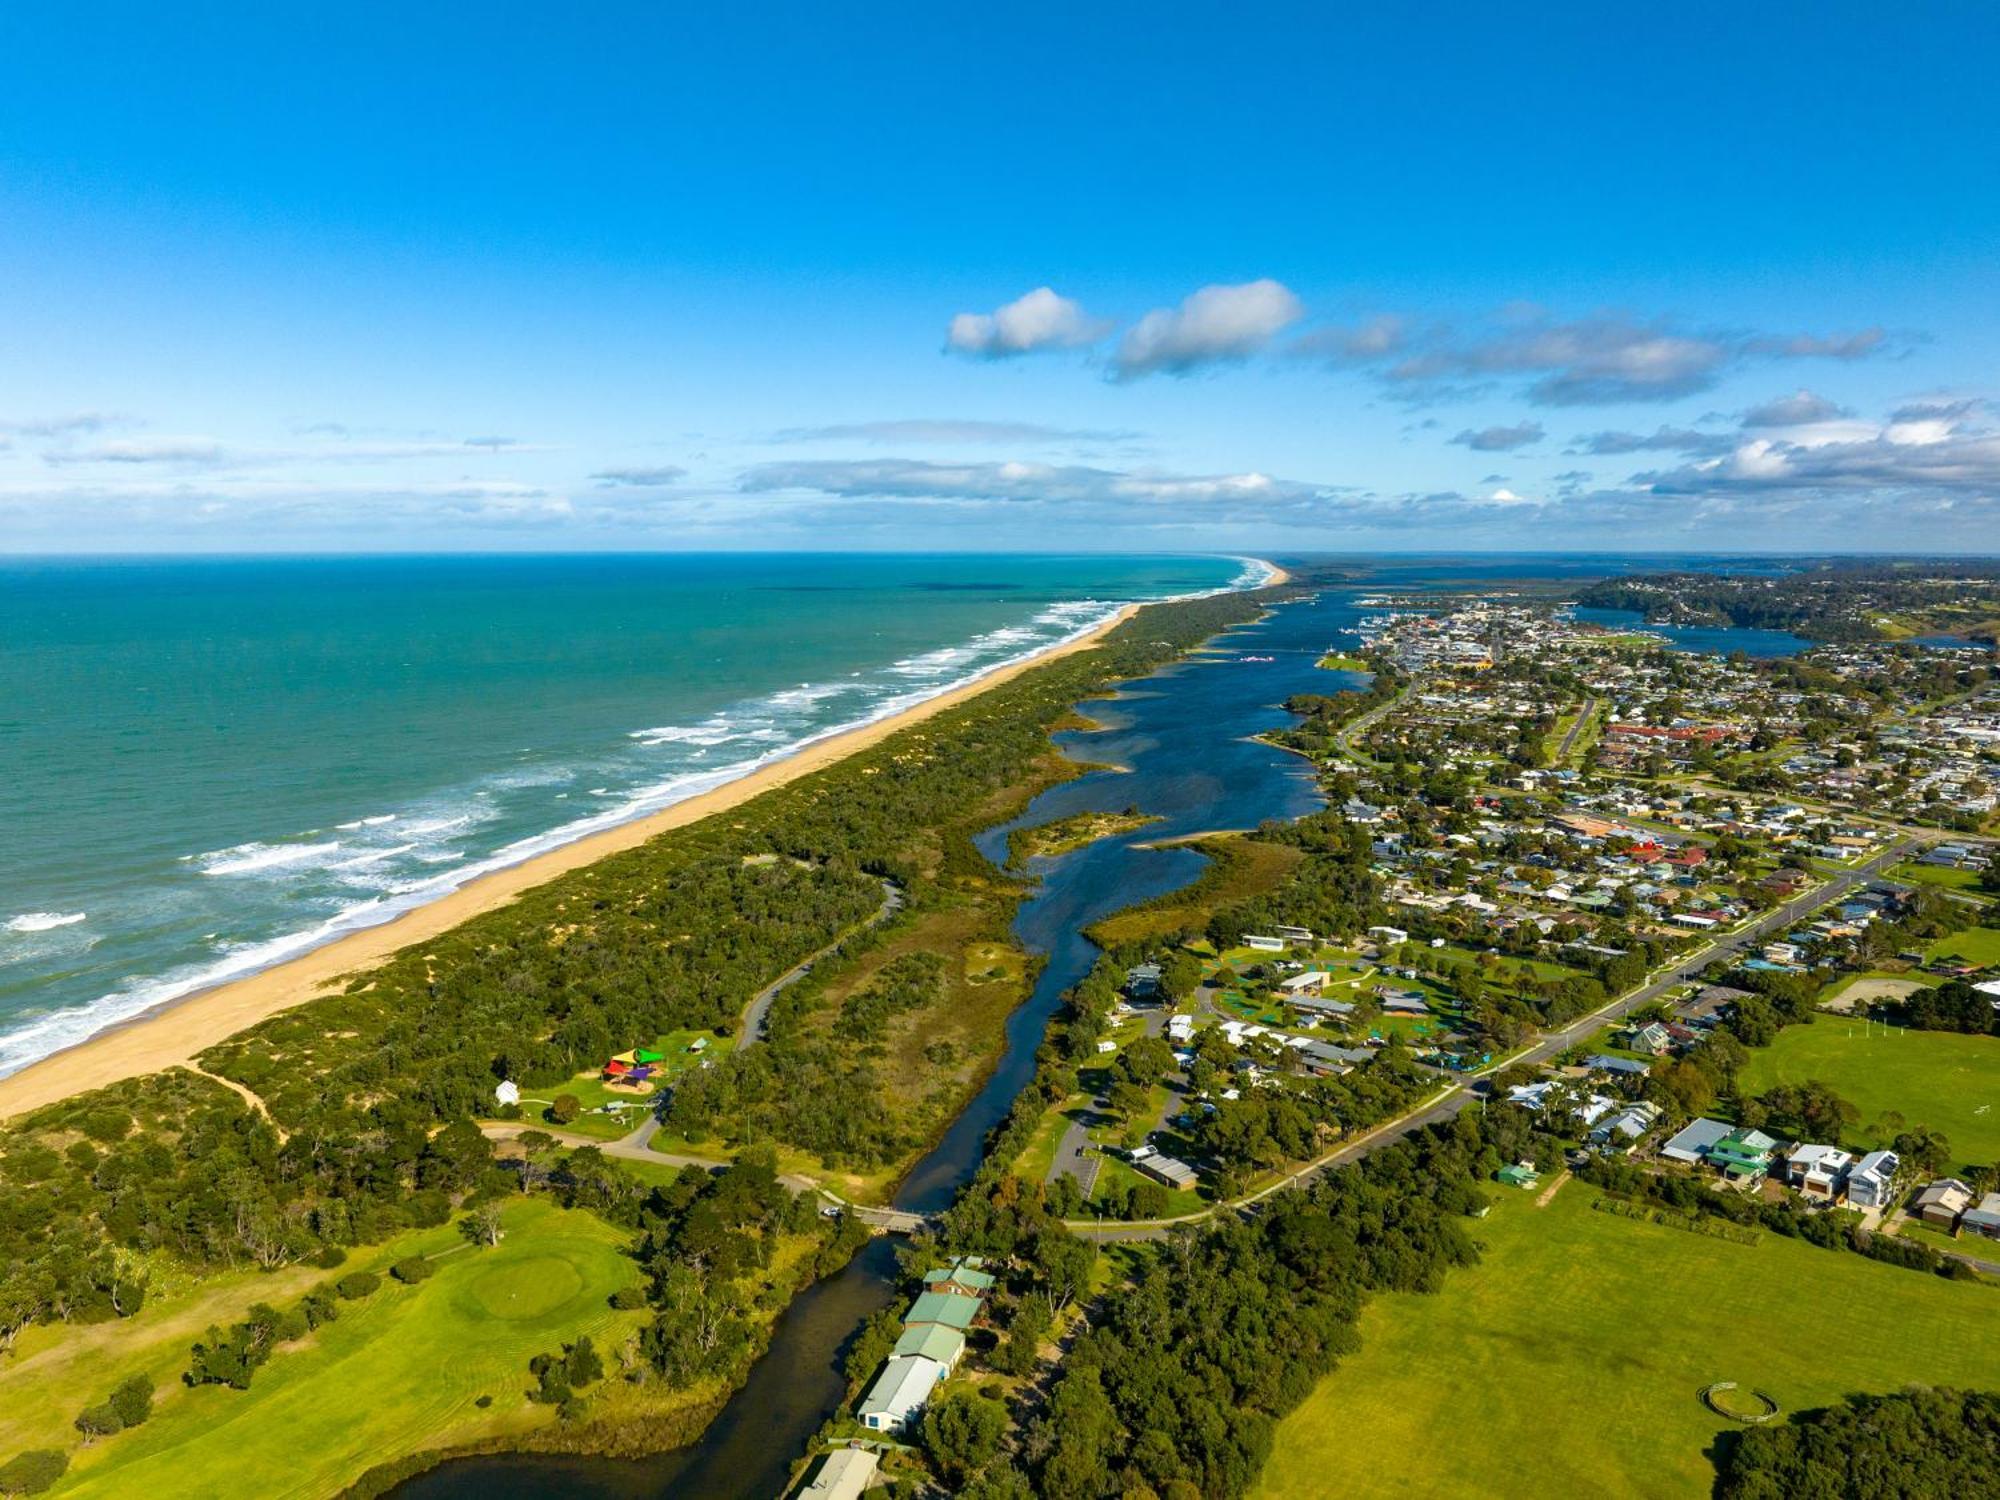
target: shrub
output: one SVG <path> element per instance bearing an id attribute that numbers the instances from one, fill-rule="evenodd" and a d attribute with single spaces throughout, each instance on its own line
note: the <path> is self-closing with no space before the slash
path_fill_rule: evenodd
<path id="1" fill-rule="evenodd" d="M 414 1284 L 425 1280 L 435 1274 L 436 1268 L 430 1260 L 422 1256 L 412 1256 L 396 1262 L 391 1268 L 390 1274 L 398 1281 L 407 1284 Z"/>
<path id="2" fill-rule="evenodd" d="M 335 1290 L 342 1300 L 360 1300 L 371 1296 L 379 1289 L 381 1282 L 380 1276 L 370 1272 L 352 1272 L 335 1282 Z"/>
<path id="3" fill-rule="evenodd" d="M 575 1120 L 581 1112 L 581 1104 L 576 1095 L 565 1093 L 557 1096 L 547 1110 L 547 1118 L 558 1125 L 567 1124 Z"/>
<path id="4" fill-rule="evenodd" d="M 321 1269 L 336 1269 L 347 1260 L 347 1250 L 337 1245 L 325 1245 L 311 1257 L 311 1264 Z"/>
<path id="5" fill-rule="evenodd" d="M 646 1303 L 646 1295 L 643 1288 L 636 1285 L 622 1287 L 610 1297 L 610 1307 L 620 1310 L 632 1310 L 644 1307 Z"/>
<path id="6" fill-rule="evenodd" d="M 74 1424 L 76 1430 L 85 1435 L 86 1439 L 112 1435 L 123 1430 L 125 1423 L 109 1401 L 84 1409 L 76 1418 Z"/>
<path id="7" fill-rule="evenodd" d="M 306 1294 L 299 1306 L 299 1311 L 309 1331 L 336 1320 L 339 1316 L 337 1298 L 334 1291 L 322 1286 Z"/>
<path id="8" fill-rule="evenodd" d="M 67 1470 L 68 1456 L 58 1451 L 45 1449 L 24 1452 L 0 1468 L 0 1494 L 15 1495 L 37 1495 L 49 1489 Z"/>
<path id="9" fill-rule="evenodd" d="M 151 1379 L 141 1373 L 129 1377 L 114 1390 L 107 1404 L 115 1411 L 125 1428 L 137 1427 L 150 1418 L 154 1393 Z"/>

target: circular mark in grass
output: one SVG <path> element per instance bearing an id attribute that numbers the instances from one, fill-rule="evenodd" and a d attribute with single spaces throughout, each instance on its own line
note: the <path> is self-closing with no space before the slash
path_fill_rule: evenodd
<path id="1" fill-rule="evenodd" d="M 1712 1383 L 1701 1391 L 1701 1400 L 1710 1410 L 1730 1420 L 1749 1425 L 1759 1425 L 1775 1419 L 1783 1410 L 1775 1398 L 1760 1390 L 1742 1387 L 1734 1381 Z"/>
<path id="2" fill-rule="evenodd" d="M 568 1260 L 556 1255 L 538 1255 L 487 1268 L 474 1278 L 467 1290 L 478 1310 L 498 1320 L 519 1321 L 542 1317 L 576 1297 L 584 1288 L 583 1276 Z"/>

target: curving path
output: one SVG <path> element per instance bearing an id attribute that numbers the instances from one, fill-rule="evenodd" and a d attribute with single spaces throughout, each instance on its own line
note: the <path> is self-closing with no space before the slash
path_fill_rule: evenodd
<path id="1" fill-rule="evenodd" d="M 763 1040 L 766 1019 L 770 1008 L 777 995 L 810 973 L 814 965 L 836 950 L 856 933 L 881 925 L 889 920 L 901 910 L 905 902 L 904 890 L 893 881 L 883 876 L 880 882 L 883 892 L 883 901 L 874 914 L 801 962 L 755 995 L 744 1009 L 737 1037 L 738 1051 Z"/>

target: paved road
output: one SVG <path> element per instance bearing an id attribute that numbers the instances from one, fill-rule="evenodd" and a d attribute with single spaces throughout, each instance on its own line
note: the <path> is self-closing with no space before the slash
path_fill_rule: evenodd
<path id="1" fill-rule="evenodd" d="M 886 922 L 902 909 L 905 900 L 903 890 L 891 880 L 882 878 L 883 901 L 873 915 L 787 972 L 755 995 L 745 1008 L 740 1023 L 737 1044 L 739 1051 L 763 1040 L 766 1017 L 776 996 L 809 973 L 814 965 L 836 949 L 856 932 L 863 931 Z"/>
<path id="2" fill-rule="evenodd" d="M 1903 838 L 1860 866 L 1844 871 L 1739 930 L 1719 936 L 1631 992 L 1545 1036 L 1525 1052 L 1504 1059 L 1450 1086 L 1406 1115 L 1378 1127 L 1265 1189 L 1227 1207 L 1251 1213 L 1262 1199 L 1385 1147 L 1431 1124 L 1448 1119 L 1484 1096 L 1474 1085 L 1502 1069 L 1546 1062 L 1577 1044 L 1605 1025 L 1661 998 L 1665 993 L 1719 963 L 1733 960 L 1741 951 L 1878 878 L 1880 871 L 1901 860 L 1916 840 Z M 1103 1241 L 1162 1238 L 1170 1223 L 1195 1222 L 1213 1216 L 1219 1209 L 1179 1220 L 1139 1225 L 1107 1225 L 1070 1220 L 1071 1229 Z"/>
<path id="3" fill-rule="evenodd" d="M 1599 701 L 1592 697 L 1586 697 L 1582 707 L 1560 745 L 1554 758 L 1552 764 L 1559 766 L 1565 763 L 1579 734 L 1590 721 L 1596 710 Z"/>

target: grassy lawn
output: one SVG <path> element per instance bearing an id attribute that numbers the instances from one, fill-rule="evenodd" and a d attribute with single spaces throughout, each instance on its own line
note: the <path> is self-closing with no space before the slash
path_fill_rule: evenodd
<path id="1" fill-rule="evenodd" d="M 1937 940 L 1930 945 L 1927 956 L 1931 959 L 1956 958 L 1970 964 L 1985 965 L 2000 963 L 2000 929 L 1989 927 L 1974 927 Z"/>
<path id="2" fill-rule="evenodd" d="M 1258 1494 L 1270 1497 L 1620 1495 L 1699 1498 L 1708 1495 L 1714 1472 L 1703 1450 L 1729 1425 L 1702 1406 L 1697 1393 L 1712 1381 L 1733 1379 L 1771 1393 L 1789 1411 L 1828 1403 L 1851 1391 L 1891 1392 L 1914 1380 L 1989 1389 L 2000 1377 L 2000 1342 L 1989 1337 L 2000 1294 L 1985 1286 L 1956 1284 L 1773 1236 L 1747 1246 L 1590 1211 L 1591 1191 L 1571 1182 L 1543 1209 L 1527 1193 L 1500 1194 L 1490 1217 L 1472 1228 L 1488 1249 L 1480 1267 L 1452 1272 L 1441 1294 L 1378 1297 L 1362 1315 L 1360 1349 L 1279 1426 Z M 1848 1310 L 1835 1338 L 1826 1320 L 1829 1307 Z"/>
<path id="3" fill-rule="evenodd" d="M 643 1094 L 627 1088 L 612 1088 L 596 1073 L 581 1074 L 564 1084 L 528 1091 L 535 1098 L 553 1099 L 562 1093 L 576 1096 L 584 1111 L 563 1129 L 604 1139 L 617 1139 L 640 1125 L 661 1094 L 661 1085 L 701 1062 L 727 1054 L 735 1045 L 734 1037 L 719 1037 L 707 1030 L 678 1030 L 659 1037 L 644 1045 L 664 1055 L 664 1061 L 656 1066 L 653 1090 Z M 544 1121 L 543 1107 L 524 1100 L 524 1115 L 530 1124 Z M 705 1038 L 707 1046 L 698 1054 L 688 1050 L 697 1038 Z"/>
<path id="4" fill-rule="evenodd" d="M 1046 1181 L 1054 1164 L 1055 1154 L 1071 1121 L 1070 1112 L 1085 1106 L 1087 1101 L 1083 1095 L 1072 1095 L 1058 1106 L 1047 1111 L 1039 1123 L 1027 1147 L 1009 1169 L 1024 1181 L 1036 1183 Z"/>
<path id="5" fill-rule="evenodd" d="M 317 1271 L 238 1279 L 181 1308 L 148 1309 L 111 1339 L 86 1329 L 31 1358 L 12 1361 L 0 1381 L 0 1442 L 9 1451 L 35 1443 L 69 1448 L 73 1412 L 137 1369 L 154 1377 L 157 1391 L 155 1416 L 145 1426 L 75 1453 L 59 1495 L 203 1500 L 211 1495 L 332 1495 L 372 1466 L 415 1451 L 548 1425 L 554 1415 L 526 1400 L 529 1359 L 587 1331 L 609 1356 L 648 1314 L 610 1310 L 610 1293 L 639 1279 L 620 1231 L 587 1214 L 567 1212 L 541 1201 L 518 1200 L 507 1207 L 505 1240 L 496 1248 L 475 1251 L 449 1227 L 413 1233 L 351 1261 L 350 1267 L 379 1267 L 414 1252 L 438 1255 L 436 1275 L 413 1287 L 388 1281 L 368 1300 L 342 1303 L 339 1320 L 274 1355 L 247 1392 L 179 1384 L 191 1343 L 210 1319 L 233 1319 L 253 1300 L 292 1301 L 303 1288 L 345 1273 Z"/>
<path id="6" fill-rule="evenodd" d="M 1785 1028 L 1770 1048 L 1752 1049 L 1739 1081 L 1745 1094 L 1760 1092 L 1778 1084 L 1821 1080 L 1859 1108 L 1862 1120 L 1853 1133 L 1854 1144 L 1887 1145 L 1872 1138 L 1871 1126 L 1886 1112 L 1900 1113 L 1909 1125 L 1928 1125 L 1949 1137 L 1955 1162 L 1990 1163 L 2000 1156 L 2000 1039 L 1954 1033 L 1914 1031 L 1836 1017 L 1823 1017 L 1808 1025 Z"/>
<path id="7" fill-rule="evenodd" d="M 1088 1200 L 1092 1204 L 1101 1204 L 1114 1195 L 1122 1200 L 1132 1187 L 1148 1184 L 1153 1180 L 1142 1175 L 1128 1163 L 1116 1157 L 1105 1156 Z M 1165 1218 L 1200 1212 L 1208 1205 L 1196 1191 L 1166 1189 L 1168 1205 Z"/>
<path id="8" fill-rule="evenodd" d="M 1961 891 L 1975 891 L 1981 879 L 1978 871 L 1900 862 L 1889 871 L 1891 878 Z"/>

